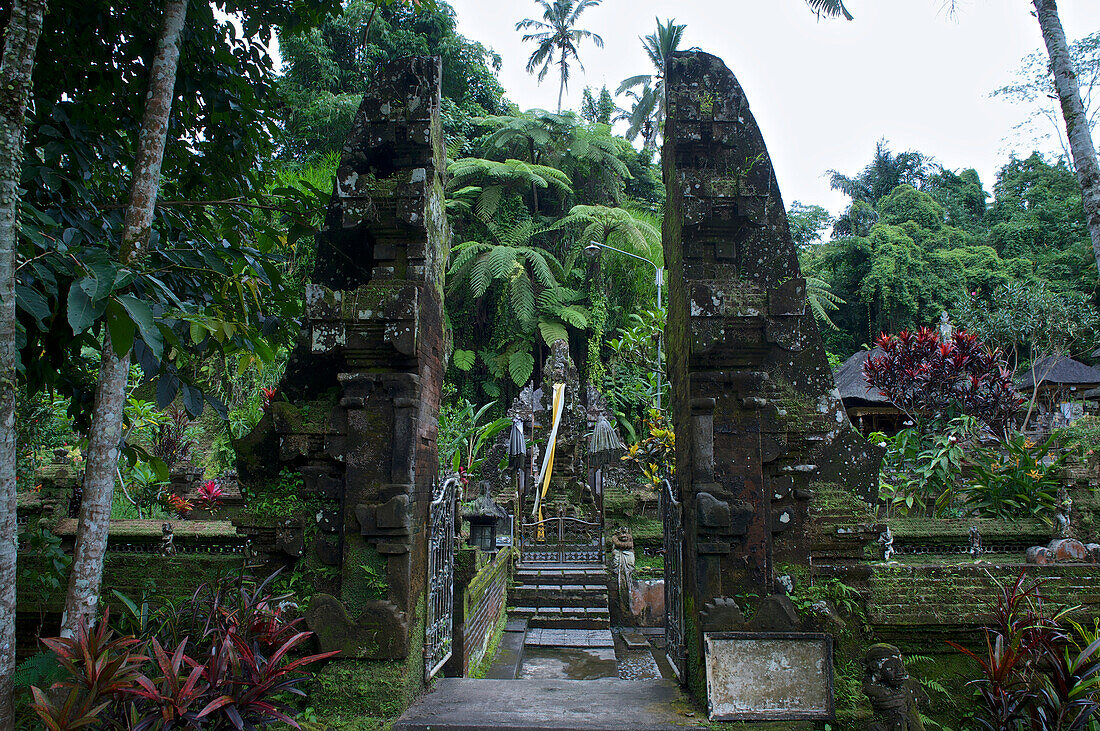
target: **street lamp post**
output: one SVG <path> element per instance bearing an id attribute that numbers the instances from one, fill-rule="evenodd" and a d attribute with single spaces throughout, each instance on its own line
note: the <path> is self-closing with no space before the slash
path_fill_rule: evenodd
<path id="1" fill-rule="evenodd" d="M 585 255 L 591 258 L 599 254 L 600 249 L 607 249 L 645 262 L 655 269 L 655 280 L 658 304 L 659 309 L 663 307 L 662 293 L 663 277 L 663 269 L 654 262 L 647 258 L 597 241 L 591 241 L 584 250 Z M 657 409 L 661 410 L 662 394 L 662 379 L 663 329 L 658 333 L 657 350 Z"/>

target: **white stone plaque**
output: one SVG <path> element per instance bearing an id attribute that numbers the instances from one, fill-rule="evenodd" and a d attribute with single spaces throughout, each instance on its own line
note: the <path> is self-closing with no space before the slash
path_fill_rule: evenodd
<path id="1" fill-rule="evenodd" d="M 832 638 L 824 633 L 785 633 L 717 632 L 704 634 L 707 684 L 708 713 L 711 720 L 779 721 L 786 720 L 832 720 L 834 715 L 832 652 Z"/>

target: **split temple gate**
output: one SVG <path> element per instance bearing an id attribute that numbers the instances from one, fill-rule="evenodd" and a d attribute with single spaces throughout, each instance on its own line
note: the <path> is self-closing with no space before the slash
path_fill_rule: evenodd
<path id="1" fill-rule="evenodd" d="M 366 714 L 400 710 L 449 654 L 450 617 L 442 608 L 453 570 L 453 484 L 438 474 L 436 436 L 441 386 L 450 344 L 442 313 L 442 291 L 450 241 L 444 206 L 445 161 L 439 115 L 441 68 L 438 58 L 418 57 L 396 60 L 373 78 L 345 145 L 307 296 L 302 335 L 269 416 L 241 445 L 240 479 L 258 489 L 288 468 L 302 476 L 305 493 L 320 503 L 316 527 L 294 548 L 307 566 L 328 567 L 328 592 L 314 598 L 306 618 L 325 650 L 340 649 L 342 658 L 326 666 L 317 682 L 328 703 Z M 721 59 L 693 50 L 674 54 L 668 67 L 664 173 L 668 196 L 663 235 L 671 291 L 666 336 L 677 442 L 676 481 L 667 487 L 666 543 L 683 561 L 666 561 L 671 654 L 692 692 L 705 696 L 703 632 L 794 628 L 798 620 L 781 592 L 806 575 L 809 558 L 807 509 L 819 487 L 830 482 L 871 499 L 878 462 L 847 423 L 812 315 L 771 162 L 742 89 Z M 745 622 L 731 597 L 748 592 L 763 597 L 752 622 Z"/>

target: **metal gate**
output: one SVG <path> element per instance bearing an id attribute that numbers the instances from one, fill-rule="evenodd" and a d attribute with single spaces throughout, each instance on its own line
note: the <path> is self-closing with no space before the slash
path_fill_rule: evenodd
<path id="1" fill-rule="evenodd" d="M 664 547 L 665 635 L 667 656 L 679 679 L 683 682 L 686 663 L 686 651 L 684 633 L 682 544 L 683 546 L 683 510 L 682 503 L 676 499 L 674 488 L 668 479 L 664 479 L 661 496 L 661 507 L 664 530 Z"/>
<path id="2" fill-rule="evenodd" d="M 425 677 L 428 681 L 437 673 L 452 655 L 455 530 L 455 495 L 459 480 L 457 476 L 449 476 L 434 490 L 429 517 L 430 531 L 428 536 L 427 601 L 426 633 L 424 650 L 425 662 Z"/>
<path id="3" fill-rule="evenodd" d="M 602 540 L 602 523 L 568 517 L 553 517 L 521 525 L 521 541 L 520 550 L 521 560 L 525 562 L 578 563 L 591 563 L 602 564 L 604 560 Z"/>

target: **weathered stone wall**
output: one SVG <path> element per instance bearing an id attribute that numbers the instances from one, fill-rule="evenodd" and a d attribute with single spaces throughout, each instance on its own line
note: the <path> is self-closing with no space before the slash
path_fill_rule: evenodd
<path id="1" fill-rule="evenodd" d="M 685 512 L 685 602 L 689 639 L 689 666 L 701 673 L 702 636 L 695 625 L 699 611 L 719 598 L 750 592 L 767 596 L 777 589 L 777 565 L 808 565 L 810 549 L 808 506 L 818 485 L 830 482 L 868 498 L 876 486 L 877 459 L 850 427 L 842 407 L 812 314 L 806 306 L 806 290 L 770 159 L 742 88 L 720 59 L 696 50 L 672 55 L 666 75 L 668 101 L 663 160 L 667 199 L 662 241 L 671 284 L 667 336 L 673 414 L 677 437 L 677 481 Z"/>
<path id="2" fill-rule="evenodd" d="M 461 652 L 461 676 L 469 676 L 471 672 L 484 658 L 495 628 L 506 609 L 506 598 L 512 560 L 512 549 L 506 548 L 499 552 L 477 572 L 461 591 L 461 613 L 456 612 L 456 653 Z M 457 643 L 461 642 L 459 651 Z"/>

